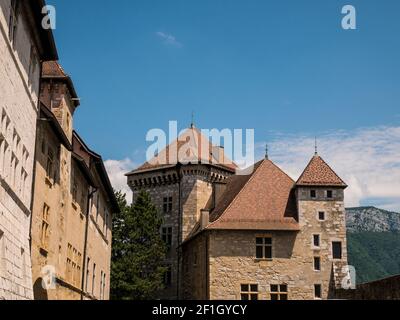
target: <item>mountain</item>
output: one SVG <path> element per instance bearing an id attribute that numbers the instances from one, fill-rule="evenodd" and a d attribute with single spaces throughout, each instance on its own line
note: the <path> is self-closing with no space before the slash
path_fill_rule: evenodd
<path id="1" fill-rule="evenodd" d="M 351 208 L 347 209 L 348 248 L 349 264 L 355 266 L 357 273 L 357 283 L 363 283 L 368 282 L 400 274 L 400 214 L 395 212 L 391 212 L 373 207 L 361 207 L 359 208 Z"/>
<path id="2" fill-rule="evenodd" d="M 349 232 L 400 232 L 400 213 L 392 212 L 380 209 L 373 207 L 361 207 L 359 208 L 352 208 L 346 209 L 347 217 L 347 228 Z"/>

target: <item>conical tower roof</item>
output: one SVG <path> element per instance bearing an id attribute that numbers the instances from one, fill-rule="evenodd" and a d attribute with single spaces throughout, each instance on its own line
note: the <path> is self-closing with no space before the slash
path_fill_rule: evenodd
<path id="1" fill-rule="evenodd" d="M 315 155 L 310 162 L 298 180 L 296 184 L 298 186 L 326 186 L 347 187 L 347 185 L 333 170 L 319 155 Z"/>

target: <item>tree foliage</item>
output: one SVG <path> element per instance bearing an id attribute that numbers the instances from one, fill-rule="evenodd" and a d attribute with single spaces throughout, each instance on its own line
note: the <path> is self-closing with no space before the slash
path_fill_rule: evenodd
<path id="1" fill-rule="evenodd" d="M 156 298 L 156 294 L 163 286 L 163 277 L 166 271 L 163 265 L 166 253 L 166 247 L 160 236 L 160 229 L 163 222 L 155 206 L 153 205 L 149 194 L 143 191 L 138 196 L 136 202 L 132 205 L 128 205 L 124 195 L 120 192 L 116 192 L 116 196 L 120 207 L 120 213 L 115 215 L 113 219 L 113 238 L 111 270 L 111 299 L 116 300 L 147 300 Z"/>

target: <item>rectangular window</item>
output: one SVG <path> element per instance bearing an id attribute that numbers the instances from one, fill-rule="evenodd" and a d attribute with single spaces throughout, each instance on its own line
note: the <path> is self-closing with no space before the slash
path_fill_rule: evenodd
<path id="1" fill-rule="evenodd" d="M 169 249 L 172 245 L 172 227 L 166 227 L 162 228 L 162 239 Z"/>
<path id="2" fill-rule="evenodd" d="M 51 179 L 53 174 L 53 173 L 54 155 L 52 150 L 49 147 L 47 157 L 46 170 L 46 174 L 47 178 Z"/>
<path id="3" fill-rule="evenodd" d="M 321 271 L 321 258 L 319 257 L 314 257 L 314 270 L 317 271 Z"/>
<path id="4" fill-rule="evenodd" d="M 315 286 L 314 284 L 314 291 L 315 299 L 322 299 L 322 286 L 320 284 L 316 284 Z"/>
<path id="5" fill-rule="evenodd" d="M 326 217 L 326 216 L 325 212 L 321 211 L 318 213 L 318 219 L 321 221 L 325 221 Z"/>
<path id="6" fill-rule="evenodd" d="M 89 257 L 87 258 L 86 273 L 85 289 L 86 292 L 88 292 L 88 287 L 90 272 L 90 268 L 89 270 L 90 264 L 90 259 Z"/>
<path id="7" fill-rule="evenodd" d="M 333 191 L 332 190 L 328 190 L 327 193 L 327 197 L 328 199 L 332 199 L 333 197 Z"/>
<path id="8" fill-rule="evenodd" d="M 9 19 L 9 39 L 11 42 L 15 42 L 16 32 L 18 21 L 18 10 L 19 0 L 11 0 L 10 14 Z"/>
<path id="9" fill-rule="evenodd" d="M 258 289 L 258 285 L 256 284 L 242 284 L 241 287 L 241 300 L 245 301 L 252 300 L 258 300 L 258 294 L 259 296 Z"/>
<path id="10" fill-rule="evenodd" d="M 317 197 L 316 192 L 316 190 L 311 190 L 310 193 L 310 197 L 314 199 Z"/>
<path id="11" fill-rule="evenodd" d="M 107 209 L 105 209 L 105 215 L 103 223 L 103 233 L 107 238 L 107 229 L 108 225 L 109 213 Z"/>
<path id="12" fill-rule="evenodd" d="M 320 237 L 320 235 L 313 235 L 313 243 L 314 247 L 315 247 L 319 248 L 321 244 Z"/>
<path id="13" fill-rule="evenodd" d="M 104 277 L 103 282 L 103 300 L 105 300 L 106 296 L 106 282 L 107 276 L 104 272 L 103 277 Z"/>
<path id="14" fill-rule="evenodd" d="M 271 299 L 271 300 L 275 301 L 280 300 L 288 300 L 288 286 L 285 284 L 281 284 L 283 285 L 271 285 L 270 289 Z"/>
<path id="15" fill-rule="evenodd" d="M 163 200 L 163 211 L 166 215 L 166 213 L 171 213 L 173 208 L 173 198 L 171 197 L 164 197 Z"/>
<path id="16" fill-rule="evenodd" d="M 103 271 L 101 271 L 100 286 L 100 300 L 104 299 L 103 298 Z"/>
<path id="17" fill-rule="evenodd" d="M 40 235 L 42 248 L 47 250 L 48 248 L 49 243 L 50 227 L 49 219 L 50 217 L 50 207 L 46 204 L 43 205 L 42 214 L 42 221 Z"/>
<path id="18" fill-rule="evenodd" d="M 5 257 L 5 239 L 3 231 L 0 230 L 0 278 L 6 274 Z"/>
<path id="19" fill-rule="evenodd" d="M 341 260 L 342 258 L 342 243 L 340 242 L 333 242 L 332 245 L 333 259 L 337 260 Z"/>
<path id="20" fill-rule="evenodd" d="M 92 295 L 96 294 L 95 293 L 95 280 L 96 276 L 95 278 L 96 270 L 96 265 L 94 262 L 93 267 L 92 282 Z"/>
<path id="21" fill-rule="evenodd" d="M 168 266 L 166 272 L 164 274 L 164 284 L 166 287 L 170 287 L 172 282 L 172 270 L 171 266 Z"/>
<path id="22" fill-rule="evenodd" d="M 272 238 L 270 237 L 257 237 L 256 240 L 256 258 L 259 259 L 272 259 Z"/>
<path id="23" fill-rule="evenodd" d="M 73 183 L 72 194 L 73 202 L 76 203 L 77 203 L 78 197 L 78 185 L 76 180 L 74 176 Z"/>

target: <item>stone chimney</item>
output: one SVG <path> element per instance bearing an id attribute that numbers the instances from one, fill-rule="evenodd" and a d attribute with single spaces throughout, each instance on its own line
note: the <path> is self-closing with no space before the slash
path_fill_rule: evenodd
<path id="1" fill-rule="evenodd" d="M 226 182 L 215 182 L 213 185 L 212 205 L 213 210 L 217 205 L 222 196 L 226 189 Z"/>
<path id="2" fill-rule="evenodd" d="M 210 221 L 210 211 L 208 210 L 201 210 L 200 225 L 200 229 L 203 230 L 209 225 Z"/>

